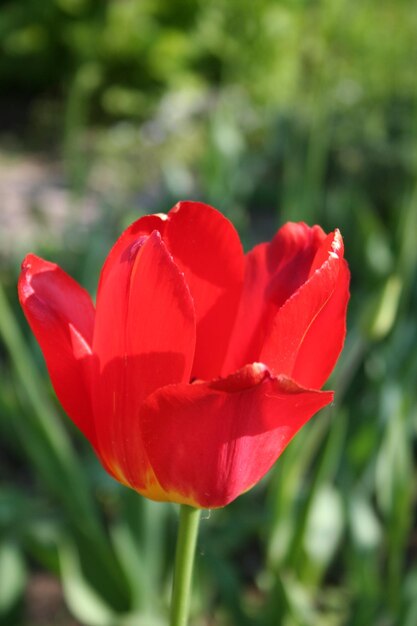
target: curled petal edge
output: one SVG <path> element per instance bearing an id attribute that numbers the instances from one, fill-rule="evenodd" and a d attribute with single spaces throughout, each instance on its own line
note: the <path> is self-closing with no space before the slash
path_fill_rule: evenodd
<path id="1" fill-rule="evenodd" d="M 140 420 L 144 444 L 159 488 L 144 494 L 151 498 L 185 503 L 202 508 L 215 508 L 224 506 L 255 485 L 269 470 L 298 430 L 321 408 L 333 401 L 333 392 L 305 389 L 286 376 L 273 376 L 263 363 L 254 363 L 244 367 L 226 378 L 207 382 L 197 381 L 190 385 L 170 385 L 149 396 L 142 407 Z"/>

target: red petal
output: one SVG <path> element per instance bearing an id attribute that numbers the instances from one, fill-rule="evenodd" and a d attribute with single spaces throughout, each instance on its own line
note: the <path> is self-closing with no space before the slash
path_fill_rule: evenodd
<path id="1" fill-rule="evenodd" d="M 275 374 L 283 374 L 292 378 L 302 385 L 309 388 L 320 388 L 330 375 L 342 348 L 346 331 L 346 310 L 349 297 L 349 273 L 346 262 L 337 255 L 343 254 L 342 240 L 337 230 L 330 239 L 327 237 L 313 264 L 313 270 L 318 260 L 327 259 L 283 306 L 277 313 L 260 354 L 260 359 L 268 365 Z"/>
<path id="2" fill-rule="evenodd" d="M 272 321 L 277 311 L 292 294 L 307 280 L 315 257 L 326 236 L 319 226 L 309 227 L 303 223 L 288 223 L 279 229 L 273 240 L 269 243 L 260 244 L 247 254 L 243 291 L 236 321 L 222 373 L 226 375 L 247 363 L 260 360 L 259 355 Z"/>
<path id="3" fill-rule="evenodd" d="M 214 382 L 172 386 L 159 390 L 147 399 L 141 411 L 141 422 L 144 441 L 153 470 L 168 500 L 192 503 L 196 506 L 210 508 L 223 506 L 256 484 L 270 468 L 299 429 L 321 408 L 333 400 L 333 392 L 321 392 L 302 389 L 289 379 L 272 377 L 262 364 L 252 364 L 229 377 Z"/>
<path id="4" fill-rule="evenodd" d="M 209 206 L 198 202 L 180 202 L 169 212 L 164 239 L 176 262 L 184 274 L 195 303 L 197 323 L 196 351 L 192 377 L 209 379 L 219 376 L 233 324 L 236 316 L 242 286 L 244 257 L 239 237 L 233 226 L 221 213 Z"/>
<path id="5" fill-rule="evenodd" d="M 219 375 L 239 302 L 243 276 L 243 253 L 238 234 L 231 223 L 219 212 L 210 206 L 197 202 L 180 202 L 166 215 L 151 215 L 140 218 L 125 231 L 114 246 L 104 266 L 100 282 L 99 293 L 111 272 L 113 264 L 118 264 L 118 259 L 123 250 L 134 244 L 141 236 L 148 235 L 155 229 L 160 232 L 179 269 L 183 272 L 195 304 L 197 331 L 195 355 L 192 377 L 210 379 Z"/>
<path id="6" fill-rule="evenodd" d="M 195 338 L 195 317 L 192 299 L 183 277 L 168 252 L 157 231 L 150 235 L 141 237 L 133 243 L 127 239 L 127 247 L 120 246 L 118 260 L 113 249 L 111 262 L 107 264 L 105 278 L 101 283 L 97 304 L 97 311 L 93 345 L 100 362 L 100 372 L 96 382 L 95 395 L 95 411 L 98 442 L 103 463 L 121 480 L 139 489 L 145 486 L 149 469 L 137 427 L 140 405 L 146 396 L 161 386 L 189 380 L 193 361 Z"/>
<path id="7" fill-rule="evenodd" d="M 113 273 L 114 266 L 119 267 L 121 256 L 139 241 L 143 237 L 149 235 L 155 230 L 162 234 L 165 226 L 167 215 L 146 215 L 137 220 L 128 227 L 117 240 L 110 251 L 103 266 L 100 277 L 98 289 L 98 299 L 100 296 L 100 292 L 107 279 Z"/>
<path id="8" fill-rule="evenodd" d="M 58 266 L 33 255 L 28 255 L 23 262 L 18 285 L 19 299 L 27 320 L 42 350 L 54 389 L 65 411 L 87 438 L 94 444 L 94 433 L 89 386 L 90 385 L 91 347 L 94 319 L 94 308 L 89 294 Z"/>

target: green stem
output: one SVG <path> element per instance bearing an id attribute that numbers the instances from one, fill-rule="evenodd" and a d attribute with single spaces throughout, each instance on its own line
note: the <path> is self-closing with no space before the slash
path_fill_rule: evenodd
<path id="1" fill-rule="evenodd" d="M 193 566 L 195 549 L 197 538 L 200 514 L 200 510 L 186 505 L 181 505 L 180 510 L 180 517 L 176 551 L 172 598 L 171 603 L 171 617 L 170 626 L 186 626 L 188 620 L 190 593 Z"/>

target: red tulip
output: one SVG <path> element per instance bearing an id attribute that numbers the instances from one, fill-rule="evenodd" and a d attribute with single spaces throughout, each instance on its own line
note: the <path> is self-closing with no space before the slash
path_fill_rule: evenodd
<path id="1" fill-rule="evenodd" d="M 297 431 L 321 408 L 333 401 L 333 392 L 320 390 L 334 367 L 344 341 L 349 275 L 339 231 L 326 235 L 318 225 L 311 228 L 303 223 L 288 223 L 279 230 L 271 242 L 258 245 L 244 257 L 238 235 L 230 222 L 212 207 L 196 202 L 181 202 L 166 215 L 146 215 L 130 226 L 113 246 L 101 272 L 95 309 L 88 293 L 56 265 L 29 254 L 23 263 L 18 292 L 26 317 L 42 349 L 54 389 L 67 414 L 90 441 L 104 467 L 114 478 L 149 498 L 189 504 L 198 507 L 221 507 L 256 484 L 268 471 Z"/>

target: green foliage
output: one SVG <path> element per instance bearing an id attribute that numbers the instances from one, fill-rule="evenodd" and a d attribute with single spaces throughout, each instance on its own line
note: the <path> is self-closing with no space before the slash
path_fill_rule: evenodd
<path id="1" fill-rule="evenodd" d="M 93 292 L 105 252 L 120 229 L 142 212 L 166 210 L 181 197 L 203 198 L 235 220 L 246 246 L 271 237 L 277 225 L 291 218 L 342 230 L 352 273 L 352 294 L 347 345 L 329 386 L 336 389 L 336 404 L 319 415 L 298 435 L 262 484 L 227 507 L 203 518 L 199 543 L 193 611 L 196 626 L 211 623 L 221 626 L 322 626 L 414 625 L 417 620 L 417 569 L 415 565 L 417 313 L 416 48 L 417 5 L 407 0 L 319 0 L 199 1 L 195 0 L 5 0 L 0 13 L 0 86 L 11 101 L 29 101 L 27 141 L 60 130 L 53 147 L 66 163 L 65 185 L 73 210 L 62 238 L 38 239 L 36 252 L 58 261 Z M 0 303 L 0 623 L 25 625 L 21 595 L 35 568 L 43 568 L 60 577 L 68 607 L 81 624 L 96 626 L 165 624 L 171 579 L 176 515 L 175 507 L 148 502 L 107 478 L 84 441 L 63 416 L 53 396 L 43 362 L 19 310 L 14 293 L 21 247 L 17 241 L 9 258 L 2 257 Z M 79 229 L 80 201 L 91 193 L 99 210 L 92 227 Z"/>

